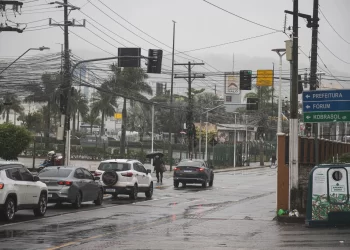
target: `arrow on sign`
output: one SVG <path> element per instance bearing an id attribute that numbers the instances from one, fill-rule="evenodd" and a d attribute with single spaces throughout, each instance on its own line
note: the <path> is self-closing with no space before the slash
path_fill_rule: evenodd
<path id="1" fill-rule="evenodd" d="M 310 116 L 306 116 L 307 120 L 308 119 L 312 118 Z"/>
<path id="2" fill-rule="evenodd" d="M 306 108 L 308 109 L 312 106 L 307 105 Z"/>
<path id="3" fill-rule="evenodd" d="M 308 95 L 306 95 L 307 100 L 309 98 L 311 97 Z"/>

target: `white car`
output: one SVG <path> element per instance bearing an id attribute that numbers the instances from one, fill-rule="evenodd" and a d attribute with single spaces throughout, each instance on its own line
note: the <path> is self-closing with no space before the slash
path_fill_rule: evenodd
<path id="1" fill-rule="evenodd" d="M 105 194 L 111 194 L 116 197 L 120 194 L 124 194 L 128 195 L 132 199 L 136 199 L 139 192 L 144 192 L 147 198 L 151 198 L 153 194 L 153 183 L 151 174 L 151 170 L 146 170 L 142 163 L 136 160 L 119 159 L 115 160 L 110 160 L 102 161 L 97 169 L 94 174 L 96 176 L 100 176 L 103 186 Z"/>
<path id="2" fill-rule="evenodd" d="M 33 209 L 34 215 L 37 216 L 44 216 L 47 208 L 47 201 L 48 187 L 42 182 L 41 182 L 39 177 L 32 175 L 21 163 L 8 162 L 0 163 L 0 217 L 8 221 L 13 220 L 16 212 L 23 209 Z"/>

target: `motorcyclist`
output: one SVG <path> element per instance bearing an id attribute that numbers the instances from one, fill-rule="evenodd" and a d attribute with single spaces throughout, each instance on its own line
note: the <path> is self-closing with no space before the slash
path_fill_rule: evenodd
<path id="1" fill-rule="evenodd" d="M 56 155 L 55 151 L 49 151 L 47 155 L 47 159 L 44 161 L 43 166 L 47 167 L 48 166 L 53 166 L 55 165 L 55 161 Z"/>

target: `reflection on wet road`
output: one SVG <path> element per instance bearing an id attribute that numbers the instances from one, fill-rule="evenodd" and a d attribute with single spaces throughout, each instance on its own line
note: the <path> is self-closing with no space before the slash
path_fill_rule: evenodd
<path id="1" fill-rule="evenodd" d="M 189 185 L 185 187 L 173 188 L 171 178 L 165 179 L 162 186 L 156 186 L 153 199 L 148 200 L 141 194 L 137 201 L 130 201 L 127 196 L 116 199 L 106 199 L 103 206 L 97 207 L 91 203 L 86 203 L 81 210 L 74 210 L 69 204 L 60 206 L 50 206 L 46 217 L 39 219 L 35 219 L 31 212 L 22 211 L 18 213 L 17 222 L 10 224 L 0 224 L 0 249 L 156 249 L 218 249 L 222 248 L 231 249 L 293 249 L 297 248 L 308 249 L 317 249 L 350 248 L 346 238 L 350 231 L 346 229 L 309 229 L 301 225 L 283 225 L 273 221 L 275 215 L 276 183 L 276 170 L 266 169 L 231 172 L 216 174 L 213 187 L 203 189 L 200 185 Z"/>

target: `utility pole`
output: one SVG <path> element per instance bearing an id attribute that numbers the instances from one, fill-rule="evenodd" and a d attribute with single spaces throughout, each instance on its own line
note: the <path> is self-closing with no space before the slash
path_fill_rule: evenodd
<path id="1" fill-rule="evenodd" d="M 289 149 L 290 153 L 289 158 L 290 183 L 290 188 L 298 189 L 298 37 L 298 0 L 294 0 L 293 5 L 293 32 L 292 55 L 292 83 L 290 96 L 291 106 L 290 121 L 289 144 Z"/>
<path id="2" fill-rule="evenodd" d="M 188 144 L 189 158 L 191 159 L 193 158 L 194 150 L 194 142 L 196 138 L 194 137 L 195 131 L 195 127 L 193 121 L 193 110 L 192 89 L 192 81 L 196 79 L 197 78 L 205 78 L 205 74 L 194 74 L 192 75 L 191 71 L 194 66 L 199 65 L 204 65 L 204 63 L 193 63 L 189 62 L 186 64 L 173 64 L 179 66 L 181 65 L 186 67 L 187 65 L 188 72 L 188 76 L 178 75 L 175 74 L 175 78 L 183 78 L 187 81 L 189 86 L 188 91 L 188 100 L 187 121 L 187 126 L 186 124 L 188 139 Z"/>
<path id="3" fill-rule="evenodd" d="M 170 106 L 172 107 L 173 101 L 173 88 L 174 70 L 174 57 L 175 39 L 175 27 L 176 23 L 177 22 L 173 21 L 173 38 L 172 57 L 172 65 L 171 80 L 170 99 Z M 172 140 L 171 142 L 172 134 L 172 129 L 173 125 L 172 124 L 174 117 L 173 109 L 171 108 L 170 110 L 169 129 L 169 148 L 168 152 L 170 164 L 170 171 L 172 171 L 172 163 L 173 165 L 172 158 L 172 154 L 173 156 L 172 149 Z"/>
<path id="4" fill-rule="evenodd" d="M 6 11 L 6 5 L 11 5 L 12 8 L 10 9 L 13 10 L 15 12 L 19 13 L 19 9 L 21 9 L 23 5 L 23 2 L 17 1 L 0 1 L 0 11 Z M 14 32 L 23 33 L 24 29 L 19 29 L 18 27 L 14 28 L 16 27 L 7 26 L 7 23 L 5 23 L 5 28 L 1 22 L 0 24 L 0 32 Z"/>
<path id="5" fill-rule="evenodd" d="M 310 73 L 310 90 L 316 90 L 318 86 L 317 85 L 317 65 L 318 33 L 318 23 L 319 19 L 318 16 L 319 6 L 319 2 L 318 0 L 314 0 L 313 5 L 313 10 L 312 31 L 312 39 L 311 52 Z M 318 165 L 319 161 L 319 152 L 318 147 L 319 149 L 318 140 L 318 124 L 314 122 L 313 126 L 315 145 L 315 164 Z"/>
<path id="6" fill-rule="evenodd" d="M 83 25 L 76 25 L 74 18 L 72 22 L 68 20 L 68 8 L 70 8 L 69 12 L 72 10 L 77 10 L 81 9 L 70 4 L 68 4 L 68 0 L 64 0 L 63 3 L 59 2 L 53 2 L 56 4 L 63 6 L 64 12 L 64 24 L 53 24 L 51 17 L 49 20 L 49 26 L 64 26 L 64 76 L 63 74 L 64 80 L 61 86 L 62 93 L 62 98 L 59 100 L 64 103 L 60 104 L 63 108 L 61 111 L 62 115 L 62 119 L 64 126 L 64 130 L 63 128 L 64 133 L 63 137 L 65 138 L 64 140 L 63 161 L 63 165 L 68 165 L 70 158 L 68 147 L 70 147 L 70 110 L 71 88 L 70 62 L 69 39 L 69 26 L 85 27 L 85 19 Z"/>

